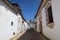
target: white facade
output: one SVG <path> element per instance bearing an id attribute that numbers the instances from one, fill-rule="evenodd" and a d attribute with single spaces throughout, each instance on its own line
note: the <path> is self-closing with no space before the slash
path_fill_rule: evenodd
<path id="1" fill-rule="evenodd" d="M 24 22 L 24 29 L 27 30 L 29 26 L 27 22 Z"/>
<path id="2" fill-rule="evenodd" d="M 22 32 L 22 20 L 23 20 L 21 16 L 21 15 L 18 14 L 18 34 L 21 30 Z"/>
<path id="3" fill-rule="evenodd" d="M 0 2 L 0 40 L 8 40 L 12 38 L 18 34 L 16 33 L 18 33 L 23 30 L 24 30 L 24 26 L 23 28 L 22 24 L 23 26 L 22 22 L 23 18 L 22 20 L 21 14 L 20 16 L 17 12 L 18 15 L 17 16 L 15 11 L 14 11 L 1 1 Z M 27 25 L 29 26 L 26 21 L 25 24 L 26 26 L 25 26 L 27 30 Z M 13 34 L 14 34 L 14 35 L 13 36 Z"/>
<path id="4" fill-rule="evenodd" d="M 40 31 L 39 20 L 39 16 L 37 16 L 34 20 L 34 22 L 36 22 L 34 29 L 36 29 L 39 33 Z"/>
<path id="5" fill-rule="evenodd" d="M 41 12 L 42 14 L 42 22 L 43 34 L 52 40 L 60 40 L 60 0 L 51 0 L 52 4 L 51 2 L 52 7 L 52 11 L 54 23 L 54 27 L 52 28 L 48 27 L 46 24 L 46 18 L 45 7 L 43 8 Z"/>
<path id="6" fill-rule="evenodd" d="M 12 10 L 2 2 L 0 0 L 0 40 L 7 40 L 12 37 L 16 35 L 17 33 L 17 28 L 18 24 L 17 26 L 18 20 L 18 16 L 16 16 L 14 11 Z M 15 33 L 15 35 L 12 34 Z M 13 23 L 12 24 L 12 22 L 13 22 Z"/>

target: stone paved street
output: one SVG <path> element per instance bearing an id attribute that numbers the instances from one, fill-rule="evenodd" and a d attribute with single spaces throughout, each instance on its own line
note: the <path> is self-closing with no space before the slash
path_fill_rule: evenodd
<path id="1" fill-rule="evenodd" d="M 42 38 L 40 34 L 41 33 L 39 33 L 36 31 L 32 29 L 30 29 L 26 31 L 26 33 L 21 36 L 18 40 L 44 40 L 43 36 Z"/>

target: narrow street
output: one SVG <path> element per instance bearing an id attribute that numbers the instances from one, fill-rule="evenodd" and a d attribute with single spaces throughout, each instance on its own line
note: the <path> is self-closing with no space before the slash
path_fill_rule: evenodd
<path id="1" fill-rule="evenodd" d="M 39 34 L 41 33 L 39 33 L 33 29 L 30 29 L 26 31 L 26 33 L 21 36 L 18 40 L 44 40 L 44 38 Z"/>

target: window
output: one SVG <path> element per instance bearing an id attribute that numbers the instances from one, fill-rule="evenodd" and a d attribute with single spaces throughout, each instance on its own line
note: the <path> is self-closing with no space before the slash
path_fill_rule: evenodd
<path id="1" fill-rule="evenodd" d="M 22 25 L 24 23 L 23 19 L 22 21 Z"/>
<path id="2" fill-rule="evenodd" d="M 13 32 L 13 35 L 15 35 L 15 32 Z"/>
<path id="3" fill-rule="evenodd" d="M 13 26 L 13 22 L 11 22 L 11 26 Z"/>
<path id="4" fill-rule="evenodd" d="M 52 10 L 51 5 L 47 10 L 48 15 L 47 13 L 48 16 L 48 21 L 49 19 L 48 23 L 53 23 L 53 19 Z"/>
<path id="5" fill-rule="evenodd" d="M 47 7 L 45 8 L 46 10 L 46 21 L 48 26 L 51 27 L 54 25 L 53 17 L 52 10 L 51 2 L 49 2 Z"/>

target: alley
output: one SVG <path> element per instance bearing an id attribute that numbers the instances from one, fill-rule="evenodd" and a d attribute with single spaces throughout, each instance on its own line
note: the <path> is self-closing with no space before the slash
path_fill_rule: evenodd
<path id="1" fill-rule="evenodd" d="M 33 29 L 30 29 L 26 31 L 26 33 L 21 36 L 18 40 L 46 40 L 39 34 L 41 33 L 39 33 Z"/>

